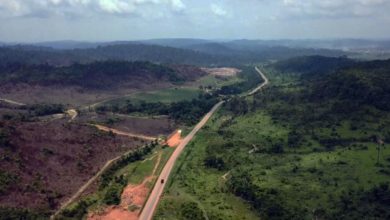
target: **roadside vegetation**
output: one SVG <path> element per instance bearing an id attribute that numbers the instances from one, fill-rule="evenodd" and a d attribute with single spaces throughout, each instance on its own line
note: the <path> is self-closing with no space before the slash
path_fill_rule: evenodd
<path id="1" fill-rule="evenodd" d="M 98 182 L 98 189 L 93 193 L 89 195 L 83 196 L 76 202 L 72 204 L 63 211 L 57 219 L 83 219 L 89 214 L 100 214 L 104 213 L 106 208 L 115 205 L 120 205 L 122 193 L 126 186 L 131 185 L 135 186 L 141 184 L 144 180 L 152 175 L 154 169 L 156 169 L 156 173 L 160 172 L 173 151 L 174 149 L 163 146 L 159 146 L 154 142 L 145 147 L 127 155 L 113 165 L 103 174 Z M 141 208 L 136 205 L 129 205 L 128 210 L 135 211 Z M 157 178 L 154 177 L 148 185 L 149 188 L 153 186 Z M 158 154 L 161 154 L 161 160 L 158 160 Z"/>
<path id="2" fill-rule="evenodd" d="M 385 103 L 389 103 L 388 94 L 389 61 L 357 63 L 341 58 L 335 61 L 324 58 L 304 58 L 288 61 L 288 71 L 279 64 L 268 66 L 265 72 L 271 83 L 269 87 L 253 97 L 237 98 L 226 104 L 184 151 L 176 166 L 156 215 L 156 219 L 388 219 L 390 215 L 389 199 L 390 193 L 390 138 L 390 114 Z M 336 63 L 333 67 L 319 74 L 314 67 L 323 65 L 318 59 L 323 60 L 326 66 Z M 313 71 L 300 73 L 301 65 L 313 66 Z M 348 66 L 337 64 L 348 62 Z"/>

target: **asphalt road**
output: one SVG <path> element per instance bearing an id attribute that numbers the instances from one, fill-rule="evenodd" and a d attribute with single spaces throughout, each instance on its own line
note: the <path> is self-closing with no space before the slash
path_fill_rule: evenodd
<path id="1" fill-rule="evenodd" d="M 256 88 L 252 90 L 252 91 L 248 93 L 249 96 L 254 94 L 260 90 L 269 83 L 269 82 L 268 78 L 264 75 L 258 67 L 255 67 L 256 71 L 259 73 L 262 78 L 263 78 L 264 82 Z"/>
<path id="2" fill-rule="evenodd" d="M 190 142 L 195 135 L 206 123 L 210 118 L 219 108 L 223 104 L 223 100 L 214 106 L 194 128 L 181 142 L 176 149 L 172 155 L 169 159 L 161 173 L 150 195 L 148 200 L 145 205 L 139 218 L 141 220 L 151 220 L 156 209 L 161 196 L 163 192 L 169 176 L 171 172 L 176 161 L 184 149 L 186 145 Z M 161 183 L 161 180 L 164 180 L 164 183 Z"/>
<path id="3" fill-rule="evenodd" d="M 170 174 L 176 161 L 186 146 L 192 139 L 195 135 L 206 123 L 210 118 L 219 108 L 225 101 L 221 101 L 214 106 L 195 127 L 181 142 L 172 155 L 169 159 L 162 171 L 152 191 L 139 217 L 139 220 L 150 220 L 152 219 L 158 205 L 158 203 L 161 197 Z M 262 73 L 260 69 L 256 67 L 256 70 L 264 80 L 264 82 L 252 91 L 247 94 L 249 95 L 253 95 L 269 83 L 269 81 L 266 76 Z M 165 180 L 162 184 L 161 180 Z"/>

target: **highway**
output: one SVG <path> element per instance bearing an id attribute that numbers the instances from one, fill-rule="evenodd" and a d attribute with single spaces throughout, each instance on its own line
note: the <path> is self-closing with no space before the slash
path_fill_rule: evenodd
<path id="1" fill-rule="evenodd" d="M 190 142 L 195 135 L 207 122 L 210 118 L 219 108 L 223 104 L 223 100 L 214 106 L 203 118 L 185 138 L 181 142 L 176 149 L 166 164 L 159 177 L 150 195 L 148 200 L 145 205 L 139 218 L 141 220 L 151 220 L 156 209 L 161 196 L 163 192 L 169 176 L 171 172 L 176 161 L 184 149 L 186 145 Z M 161 180 L 164 180 L 164 183 L 161 183 Z"/>
<path id="2" fill-rule="evenodd" d="M 268 79 L 262 72 L 258 67 L 255 67 L 256 71 L 259 73 L 262 78 L 263 78 L 264 82 L 258 86 L 258 87 L 254 89 L 250 92 L 249 91 L 248 96 L 254 95 L 254 94 L 260 90 L 265 86 L 268 84 L 269 84 L 269 80 Z"/>
<path id="3" fill-rule="evenodd" d="M 160 175 L 139 217 L 139 220 L 151 220 L 157 208 L 160 199 L 163 193 L 165 186 L 168 181 L 169 176 L 173 168 L 176 161 L 186 146 L 193 138 L 196 134 L 207 122 L 210 118 L 219 108 L 225 101 L 221 101 L 215 105 L 203 118 L 185 138 L 181 142 L 167 162 Z M 269 83 L 269 81 L 259 68 L 256 67 L 256 70 L 260 75 L 263 78 L 264 82 L 252 91 L 247 94 L 249 95 L 253 95 Z M 163 183 L 160 181 L 163 180 Z"/>

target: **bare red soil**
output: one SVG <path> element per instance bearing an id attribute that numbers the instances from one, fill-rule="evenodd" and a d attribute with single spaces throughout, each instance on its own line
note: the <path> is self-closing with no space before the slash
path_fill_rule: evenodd
<path id="1" fill-rule="evenodd" d="M 155 177 L 157 169 L 161 161 L 161 154 L 159 154 L 157 161 L 153 170 L 152 175 L 144 179 L 142 183 L 138 185 L 128 185 L 124 190 L 121 197 L 121 201 L 120 205 L 107 207 L 102 213 L 93 213 L 88 216 L 88 220 L 120 220 L 124 219 L 129 220 L 137 220 L 141 209 L 145 202 L 147 197 L 150 190 L 148 185 Z M 133 206 L 134 210 L 128 208 Z"/>
<path id="2" fill-rule="evenodd" d="M 181 130 L 176 130 L 174 133 L 169 136 L 168 135 L 167 141 L 167 145 L 170 147 L 175 147 L 179 145 L 181 141 Z"/>

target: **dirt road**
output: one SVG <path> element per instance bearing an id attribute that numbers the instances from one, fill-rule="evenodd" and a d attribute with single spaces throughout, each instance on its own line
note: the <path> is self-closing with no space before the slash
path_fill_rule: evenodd
<path id="1" fill-rule="evenodd" d="M 56 218 L 67 206 L 75 201 L 76 201 L 85 190 L 100 177 L 112 164 L 124 156 L 122 155 L 108 161 L 100 170 L 98 173 L 97 173 L 75 193 L 70 199 L 61 205 L 61 206 L 56 213 L 51 216 L 50 219 L 52 220 L 56 219 Z M 123 155 L 125 155 L 130 153 L 134 150 L 127 152 Z"/>
<path id="2" fill-rule="evenodd" d="M 157 139 L 157 137 L 153 137 L 144 135 L 136 134 L 125 132 L 110 128 L 101 125 L 97 125 L 93 124 L 93 126 L 94 126 L 100 130 L 108 132 L 112 131 L 111 132 L 118 135 L 121 135 L 129 137 L 137 138 L 150 141 L 153 141 Z"/>
<path id="3" fill-rule="evenodd" d="M 139 220 L 151 220 L 156 209 L 159 201 L 161 197 L 170 174 L 176 161 L 186 146 L 192 139 L 195 135 L 206 123 L 210 118 L 219 108 L 225 101 L 221 101 L 214 106 L 195 127 L 180 143 L 172 155 L 169 159 L 162 171 L 159 177 L 158 181 L 154 187 L 139 217 Z M 256 70 L 264 80 L 264 82 L 252 91 L 247 94 L 249 95 L 253 95 L 269 83 L 269 81 L 259 68 L 256 67 Z"/>
<path id="4" fill-rule="evenodd" d="M 0 101 L 5 102 L 9 104 L 20 106 L 25 106 L 26 104 L 11 100 L 7 99 L 0 98 Z"/>
<path id="5" fill-rule="evenodd" d="M 73 109 L 70 109 L 66 111 L 66 115 L 67 113 L 70 117 L 70 120 L 68 121 L 73 121 L 78 115 L 78 114 L 77 110 Z"/>

